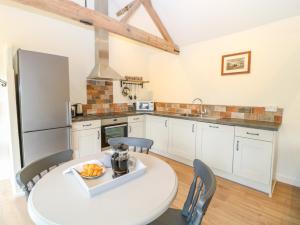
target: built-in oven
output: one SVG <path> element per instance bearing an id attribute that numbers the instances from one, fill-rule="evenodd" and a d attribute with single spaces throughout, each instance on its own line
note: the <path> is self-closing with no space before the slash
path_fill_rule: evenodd
<path id="1" fill-rule="evenodd" d="M 123 137 L 127 137 L 128 135 L 128 118 L 126 117 L 121 117 L 117 118 L 107 119 L 102 119 L 101 122 L 101 145 L 102 151 L 105 150 L 109 149 L 109 146 L 108 141 L 110 138 Z"/>

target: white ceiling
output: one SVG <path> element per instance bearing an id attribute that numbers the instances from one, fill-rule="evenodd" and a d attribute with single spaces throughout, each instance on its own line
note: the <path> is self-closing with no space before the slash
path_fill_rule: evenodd
<path id="1" fill-rule="evenodd" d="M 152 0 L 154 6 L 175 42 L 181 46 L 196 42 L 202 41 L 245 30 L 288 17 L 300 15 L 300 0 Z M 132 19 L 130 23 L 153 33 L 158 34 L 144 9 L 140 9 Z M 132 0 L 110 0 L 111 4 L 110 11 L 111 17 L 118 10 Z"/>

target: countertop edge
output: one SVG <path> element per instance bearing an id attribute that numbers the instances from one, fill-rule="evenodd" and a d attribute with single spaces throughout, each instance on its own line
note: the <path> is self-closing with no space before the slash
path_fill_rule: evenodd
<path id="1" fill-rule="evenodd" d="M 186 116 L 182 116 L 171 113 L 157 112 L 124 112 L 126 113 L 109 114 L 105 114 L 89 115 L 72 119 L 72 123 L 80 122 L 96 120 L 100 119 L 109 119 L 119 117 L 125 117 L 141 115 L 146 115 L 157 116 L 181 119 L 199 122 L 216 124 L 234 126 L 247 127 L 249 128 L 266 130 L 273 131 L 279 131 L 281 124 L 271 123 L 273 122 L 255 121 L 250 120 L 234 119 L 218 119 L 214 120 L 207 118 L 190 117 Z"/>

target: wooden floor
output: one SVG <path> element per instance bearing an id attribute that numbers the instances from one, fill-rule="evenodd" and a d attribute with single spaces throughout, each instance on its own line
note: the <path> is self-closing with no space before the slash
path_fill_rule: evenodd
<path id="1" fill-rule="evenodd" d="M 217 189 L 203 222 L 203 225 L 291 225 L 300 225 L 300 188 L 298 188 L 281 183 L 277 183 L 273 197 L 271 199 L 265 194 L 224 179 L 217 177 Z M 32 224 L 26 210 L 26 202 L 24 198 L 13 199 L 10 187 L 10 183 L 7 181 L 0 181 L 0 225 L 30 225 Z M 189 189 L 193 176 L 193 168 L 174 161 L 160 157 L 173 167 L 177 174 L 179 182 L 179 187 L 177 195 L 172 205 L 175 208 L 181 208 L 184 202 Z"/>

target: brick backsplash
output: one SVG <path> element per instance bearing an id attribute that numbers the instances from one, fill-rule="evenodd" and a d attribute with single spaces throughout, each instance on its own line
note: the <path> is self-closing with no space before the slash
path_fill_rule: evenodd
<path id="1" fill-rule="evenodd" d="M 264 121 L 269 122 L 282 123 L 283 109 L 278 107 L 277 112 L 267 112 L 264 107 L 242 106 L 237 106 L 215 105 L 208 105 L 206 104 L 202 106 L 207 112 L 208 116 L 213 116 L 221 118 L 232 118 L 249 120 Z M 189 104 L 175 103 L 155 102 L 155 110 L 162 112 L 178 113 L 199 114 L 200 112 L 200 104 Z"/>
<path id="2" fill-rule="evenodd" d="M 107 113 L 116 112 L 121 112 L 128 111 L 128 105 L 127 103 L 121 104 L 117 104 L 113 103 L 113 85 L 112 81 L 96 80 L 87 80 L 87 104 L 83 106 L 84 115 L 85 114 Z"/>

